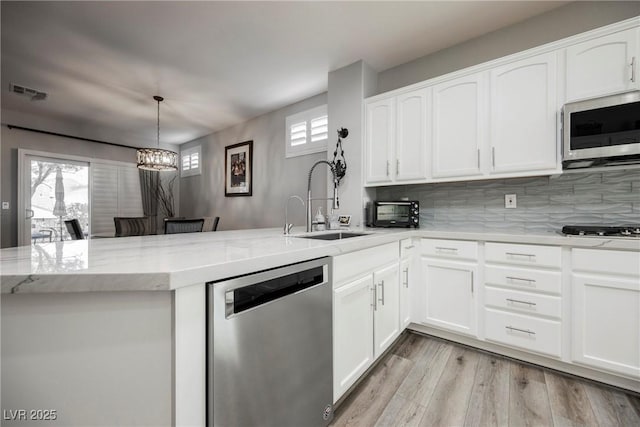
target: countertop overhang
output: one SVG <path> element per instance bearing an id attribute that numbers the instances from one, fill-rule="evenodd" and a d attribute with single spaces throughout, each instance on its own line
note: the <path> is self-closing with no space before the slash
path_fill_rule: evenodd
<path id="1" fill-rule="evenodd" d="M 285 237 L 279 228 L 100 239 L 56 242 L 0 250 L 0 284 L 2 293 L 82 292 L 91 291 L 168 291 L 199 283 L 214 281 L 320 257 L 337 255 L 413 237 L 536 244 L 590 248 L 599 248 L 640 251 L 640 239 L 577 237 L 565 236 L 555 233 L 525 234 L 521 232 L 476 230 L 453 231 L 444 229 L 365 229 L 366 236 L 330 241 L 299 238 L 300 232 Z"/>

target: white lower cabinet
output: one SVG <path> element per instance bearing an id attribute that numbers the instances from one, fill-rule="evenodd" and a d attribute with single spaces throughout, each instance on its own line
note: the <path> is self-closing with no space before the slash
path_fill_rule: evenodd
<path id="1" fill-rule="evenodd" d="M 333 266 L 334 270 L 333 313 L 334 354 L 333 361 L 334 403 L 345 393 L 372 364 L 394 341 L 400 335 L 400 299 L 398 243 L 393 243 L 374 248 L 354 252 L 334 258 Z"/>
<path id="2" fill-rule="evenodd" d="M 400 296 L 400 325 L 401 331 L 410 324 L 412 317 L 412 301 L 413 293 L 416 287 L 416 269 L 414 268 L 415 262 L 415 245 L 413 239 L 405 239 L 400 241 L 400 278 L 399 282 Z"/>
<path id="3" fill-rule="evenodd" d="M 374 359 L 374 349 L 372 344 L 374 337 L 374 328 L 371 311 L 373 302 L 373 279 L 370 274 L 334 290 L 334 402 L 360 377 L 372 363 Z"/>
<path id="4" fill-rule="evenodd" d="M 640 378 L 640 253 L 634 252 L 579 249 L 572 252 L 572 273 L 571 277 L 573 298 L 572 305 L 572 360 L 577 363 L 635 378 Z M 628 261 L 614 274 L 610 273 L 613 259 Z"/>
<path id="5" fill-rule="evenodd" d="M 388 267 L 375 271 L 373 276 L 375 291 L 374 313 L 373 317 L 374 323 L 374 358 L 379 357 L 391 344 L 400 333 L 399 298 L 400 289 L 398 280 L 399 274 L 398 263 L 394 263 Z"/>
<path id="6" fill-rule="evenodd" d="M 424 324 L 471 336 L 476 336 L 476 312 L 475 281 L 477 277 L 477 263 L 474 259 L 477 255 L 477 243 L 465 241 L 423 239 L 421 246 L 421 257 L 420 262 L 421 284 L 424 288 L 423 312 L 419 320 Z"/>

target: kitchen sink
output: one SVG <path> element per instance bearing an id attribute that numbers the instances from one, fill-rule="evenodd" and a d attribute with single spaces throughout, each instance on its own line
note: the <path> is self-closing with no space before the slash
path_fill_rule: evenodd
<path id="1" fill-rule="evenodd" d="M 369 233 L 345 232 L 334 232 L 336 233 L 331 233 L 311 235 L 297 236 L 296 237 L 311 239 L 326 240 L 337 240 L 368 235 Z"/>

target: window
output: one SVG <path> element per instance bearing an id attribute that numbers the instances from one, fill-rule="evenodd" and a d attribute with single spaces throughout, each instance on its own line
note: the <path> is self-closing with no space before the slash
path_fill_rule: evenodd
<path id="1" fill-rule="evenodd" d="M 327 106 L 325 105 L 286 117 L 286 157 L 292 157 L 326 151 L 327 147 L 328 131 L 328 123 Z"/>
<path id="2" fill-rule="evenodd" d="M 194 147 L 182 150 L 180 156 L 181 160 L 181 164 L 180 168 L 181 172 L 181 177 L 192 176 L 201 174 L 201 147 L 199 146 Z"/>

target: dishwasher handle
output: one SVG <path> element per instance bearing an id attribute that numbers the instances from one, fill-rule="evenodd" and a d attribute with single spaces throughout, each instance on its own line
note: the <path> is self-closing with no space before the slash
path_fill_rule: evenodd
<path id="1" fill-rule="evenodd" d="M 312 287 L 326 282 L 327 267 L 322 265 L 307 269 L 286 274 L 262 281 L 257 281 L 253 283 L 226 291 L 224 295 L 225 301 L 225 317 L 229 317 L 252 309 L 256 309 L 263 305 L 290 295 L 298 293 Z"/>

